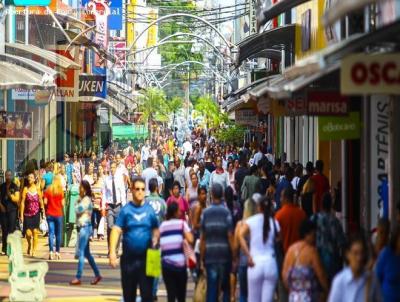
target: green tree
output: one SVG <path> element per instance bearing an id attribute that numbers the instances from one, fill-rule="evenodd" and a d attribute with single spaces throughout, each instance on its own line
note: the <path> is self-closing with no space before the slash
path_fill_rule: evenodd
<path id="1" fill-rule="evenodd" d="M 164 122 L 165 118 L 167 115 L 166 107 L 167 108 L 165 93 L 161 89 L 150 87 L 143 91 L 143 96 L 139 98 L 140 103 L 139 107 L 142 114 L 142 121 L 148 124 L 150 136 L 151 137 L 151 127 L 153 123 L 157 120 Z"/>
<path id="2" fill-rule="evenodd" d="M 195 103 L 194 107 L 196 115 L 202 116 L 204 120 L 204 125 L 208 131 L 210 128 L 219 128 L 222 123 L 228 123 L 228 117 L 226 113 L 222 112 L 219 105 L 208 95 L 205 95 L 198 98 Z"/>
<path id="3" fill-rule="evenodd" d="M 244 136 L 246 129 L 245 127 L 231 123 L 228 126 L 223 128 L 219 128 L 215 133 L 216 138 L 219 142 L 227 144 L 227 143 L 241 145 L 243 142 Z"/>

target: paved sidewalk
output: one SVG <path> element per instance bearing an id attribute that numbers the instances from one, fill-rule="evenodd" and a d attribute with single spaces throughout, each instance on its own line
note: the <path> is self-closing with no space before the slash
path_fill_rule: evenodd
<path id="1" fill-rule="evenodd" d="M 121 301 L 120 270 L 111 268 L 108 264 L 107 251 L 107 242 L 94 240 L 90 245 L 92 253 L 104 279 L 98 285 L 94 286 L 90 285 L 90 282 L 93 277 L 93 273 L 88 263 L 86 262 L 81 286 L 70 286 L 69 281 L 73 279 L 75 275 L 77 267 L 77 260 L 74 259 L 75 248 L 61 248 L 61 260 L 48 261 L 48 249 L 47 238 L 40 237 L 39 248 L 36 256 L 32 258 L 24 254 L 24 258 L 26 262 L 33 261 L 47 261 L 49 265 L 49 270 L 46 276 L 46 282 L 47 298 L 45 301 L 57 302 L 94 301 L 92 302 L 113 301 Z M 8 297 L 10 288 L 7 281 L 8 277 L 8 258 L 5 256 L 0 256 L 0 301 L 8 301 Z M 158 293 L 158 301 L 166 301 L 166 293 L 164 285 L 161 282 Z M 187 301 L 192 301 L 194 284 L 191 281 L 188 285 Z M 26 239 L 22 239 L 25 253 L 27 249 Z"/>

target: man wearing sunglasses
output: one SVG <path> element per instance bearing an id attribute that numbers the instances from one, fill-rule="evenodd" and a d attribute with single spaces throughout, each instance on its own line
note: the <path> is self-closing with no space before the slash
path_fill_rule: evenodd
<path id="1" fill-rule="evenodd" d="M 116 249 L 121 233 L 123 236 L 123 252 L 120 263 L 121 269 L 121 278 L 124 302 L 135 302 L 137 286 L 139 285 L 141 297 L 141 301 L 146 302 L 153 301 L 152 289 L 154 278 L 146 277 L 146 255 L 147 249 L 157 246 L 159 238 L 158 221 L 156 214 L 150 204 L 145 202 L 145 181 L 141 178 L 132 179 L 132 184 L 131 188 L 133 200 L 123 207 L 111 232 L 109 262 L 114 269 L 117 265 L 117 260 Z"/>

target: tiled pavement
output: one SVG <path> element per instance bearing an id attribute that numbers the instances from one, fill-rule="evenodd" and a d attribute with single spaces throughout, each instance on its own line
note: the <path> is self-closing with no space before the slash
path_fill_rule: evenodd
<path id="1" fill-rule="evenodd" d="M 61 248 L 61 260 L 48 261 L 48 249 L 47 238 L 40 238 L 39 249 L 36 258 L 28 257 L 25 253 L 24 258 L 26 262 L 31 261 L 47 261 L 49 265 L 49 270 L 46 276 L 46 281 L 47 299 L 44 301 L 59 302 L 91 301 L 95 302 L 108 301 L 121 301 L 120 273 L 119 269 L 113 269 L 108 265 L 107 250 L 107 242 L 94 240 L 91 244 L 91 250 L 100 269 L 103 279 L 98 285 L 94 286 L 90 285 L 90 281 L 93 277 L 92 271 L 88 263 L 86 262 L 81 286 L 76 286 L 72 287 L 67 283 L 74 278 L 77 267 L 77 260 L 74 259 L 74 248 Z M 8 275 L 8 258 L 5 256 L 0 256 L 0 301 L 8 301 L 8 297 L 10 288 L 7 281 Z M 161 282 L 158 294 L 158 301 L 166 301 L 166 292 L 163 284 Z M 193 293 L 193 284 L 191 281 L 188 286 L 188 301 L 190 301 Z M 26 240 L 23 238 L 24 246 L 24 252 L 26 252 Z"/>

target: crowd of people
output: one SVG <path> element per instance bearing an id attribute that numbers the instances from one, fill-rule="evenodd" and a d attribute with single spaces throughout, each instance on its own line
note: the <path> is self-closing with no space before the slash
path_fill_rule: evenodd
<path id="1" fill-rule="evenodd" d="M 76 226 L 78 236 L 76 254 L 78 270 L 70 285 L 80 285 L 86 257 L 94 273 L 93 286 L 101 281 L 102 276 L 90 251 L 90 240 L 107 240 L 110 265 L 115 268 L 120 263 L 124 302 L 135 301 L 137 286 L 143 302 L 156 300 L 159 279 L 146 276 L 146 253 L 149 248 L 161 249 L 162 278 L 166 287 L 169 301 L 185 301 L 188 277 L 197 282 L 202 276 L 206 278 L 206 301 L 215 301 L 260 301 L 400 301 L 400 231 L 398 227 L 390 234 L 389 222 L 382 218 L 373 237 L 361 232 L 347 237 L 335 212 L 339 198 L 332 190 L 321 160 L 307 163 L 305 167 L 297 163 L 287 163 L 274 156 L 272 148 L 262 143 L 254 151 L 248 143 L 242 147 L 218 144 L 215 139 L 195 131 L 181 146 L 177 146 L 173 136 L 160 137 L 137 148 L 130 143 L 122 150 L 111 150 L 98 157 L 94 152 L 84 160 L 77 154 L 65 154 L 63 162 L 41 162 L 39 168 L 34 160 L 29 163 L 23 178 L 15 178 L 10 170 L 5 173 L 5 181 L 0 188 L 0 204 L 3 254 L 7 249 L 7 235 L 20 227 L 28 243 L 27 255 L 35 256 L 42 222 L 45 218 L 48 224 L 49 260 L 61 260 L 62 225 L 66 215 Z M 122 254 L 118 261 L 121 242 Z"/>

